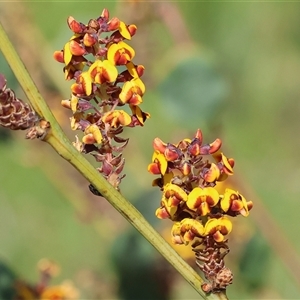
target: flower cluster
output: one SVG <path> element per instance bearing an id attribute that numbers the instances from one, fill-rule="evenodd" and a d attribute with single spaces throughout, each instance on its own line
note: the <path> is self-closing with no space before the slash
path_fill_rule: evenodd
<path id="1" fill-rule="evenodd" d="M 129 141 L 119 136 L 125 127 L 143 126 L 146 119 L 151 116 L 147 113 L 142 111 L 139 106 L 142 102 L 146 87 L 141 79 L 145 67 L 132 63 L 136 51 L 124 41 L 133 37 L 137 29 L 136 25 L 127 25 L 115 17 L 110 19 L 108 10 L 104 9 L 100 17 L 90 20 L 87 25 L 77 21 L 72 17 L 68 18 L 67 23 L 73 34 L 61 51 L 55 51 L 54 58 L 59 62 L 64 64 L 65 79 L 75 81 L 71 86 L 71 98 L 62 101 L 62 105 L 72 111 L 71 126 L 72 130 L 80 130 L 85 134 L 80 141 L 77 137 L 74 145 L 80 152 L 92 154 L 101 165 L 98 170 L 117 190 L 123 176 L 120 175 L 124 166 L 124 160 L 122 156 L 122 152 Z M 118 108 L 127 105 L 128 111 Z"/>
<path id="2" fill-rule="evenodd" d="M 59 266 L 54 262 L 48 259 L 41 259 L 38 264 L 39 278 L 38 282 L 34 284 L 30 284 L 27 282 L 18 279 L 14 284 L 15 288 L 15 299 L 48 299 L 63 300 L 67 299 L 71 300 L 75 300 L 79 299 L 80 292 L 79 291 L 70 280 L 64 280 L 61 284 L 55 285 L 51 285 L 50 282 L 53 278 L 57 276 L 60 270 Z"/>
<path id="3" fill-rule="evenodd" d="M 225 180 L 229 176 L 233 174 L 234 160 L 225 156 L 221 151 L 222 142 L 219 138 L 209 144 L 203 144 L 202 132 L 197 129 L 196 136 L 192 139 L 183 139 L 177 144 L 165 143 L 158 138 L 153 141 L 154 153 L 148 168 L 149 173 L 161 176 L 153 181 L 153 186 L 158 186 L 162 191 L 161 205 L 156 212 L 157 217 L 163 219 L 171 219 L 174 223 L 171 231 L 173 243 L 187 245 L 192 242 L 192 248 L 196 255 L 196 262 L 205 275 L 209 282 L 202 287 L 205 292 L 216 292 L 223 289 L 232 282 L 232 272 L 225 267 L 223 258 L 229 251 L 226 236 L 232 231 L 232 224 L 228 216 L 234 217 L 239 215 L 248 216 L 249 212 L 253 205 L 251 201 L 247 201 L 239 192 L 228 188 L 221 195 L 216 188 L 217 183 Z"/>

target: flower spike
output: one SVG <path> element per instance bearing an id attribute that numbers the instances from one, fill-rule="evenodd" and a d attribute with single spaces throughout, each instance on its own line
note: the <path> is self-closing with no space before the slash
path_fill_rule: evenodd
<path id="1" fill-rule="evenodd" d="M 115 17 L 110 18 L 109 10 L 103 9 L 101 15 L 85 24 L 76 20 L 73 16 L 68 17 L 67 22 L 72 34 L 61 50 L 54 52 L 53 56 L 56 61 L 64 64 L 63 70 L 66 80 L 74 80 L 71 86 L 71 98 L 62 101 L 62 106 L 71 110 L 71 129 L 76 130 L 82 130 L 84 135 L 80 141 L 77 137 L 74 145 L 80 152 L 90 153 L 96 158 L 102 157 L 97 161 L 102 165 L 97 169 L 118 191 L 121 180 L 124 176 L 120 174 L 124 166 L 124 160 L 119 156 L 126 146 L 129 140 L 119 137 L 125 127 L 143 126 L 146 120 L 150 117 L 149 113 L 143 112 L 139 106 L 142 104 L 145 91 L 145 85 L 141 78 L 145 67 L 133 63 L 135 55 L 135 49 L 128 44 L 124 40 L 130 41 L 136 32 L 137 27 L 133 24 L 129 25 Z M 155 173 L 159 167 L 157 159 L 149 170 Z M 118 106 L 124 106 L 129 105 L 129 110 L 117 110 Z M 115 143 L 122 143 L 121 147 Z"/>
<path id="2" fill-rule="evenodd" d="M 171 219 L 174 223 L 171 233 L 173 243 L 180 245 L 191 245 L 196 257 L 196 263 L 203 272 L 208 282 L 202 285 L 203 291 L 207 293 L 216 293 L 223 290 L 232 283 L 233 275 L 231 271 L 225 267 L 224 257 L 228 254 L 229 250 L 227 243 L 227 237 L 234 228 L 229 218 L 241 215 L 246 217 L 253 206 L 252 201 L 248 201 L 239 193 L 229 188 L 225 189 L 224 194 L 220 194 L 217 185 L 220 181 L 224 181 L 229 175 L 233 175 L 234 160 L 225 156 L 221 151 L 222 141 L 218 138 L 210 144 L 203 144 L 202 130 L 198 129 L 193 139 L 183 139 L 176 144 L 166 143 L 157 137 L 153 142 L 154 154 L 148 168 L 149 173 L 161 176 L 154 180 L 152 186 L 158 186 L 163 192 L 161 205 L 156 211 L 156 216 L 161 219 Z"/>

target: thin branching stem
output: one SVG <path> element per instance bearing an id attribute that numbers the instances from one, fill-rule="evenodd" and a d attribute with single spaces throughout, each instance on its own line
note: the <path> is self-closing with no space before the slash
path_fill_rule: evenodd
<path id="1" fill-rule="evenodd" d="M 6 59 L 34 109 L 39 115 L 51 124 L 51 128 L 44 139 L 44 141 L 50 144 L 60 156 L 66 160 L 71 164 L 91 183 L 96 187 L 112 206 L 142 234 L 161 254 L 186 280 L 199 294 L 204 299 L 221 299 L 223 300 L 228 299 L 225 293 L 213 294 L 207 295 L 202 291 L 201 286 L 203 280 L 176 252 L 149 223 L 145 219 L 135 207 L 128 201 L 101 176 L 97 171 L 85 158 L 80 152 L 78 152 L 65 135 L 39 91 L 34 83 L 0 23 L 0 49 Z"/>

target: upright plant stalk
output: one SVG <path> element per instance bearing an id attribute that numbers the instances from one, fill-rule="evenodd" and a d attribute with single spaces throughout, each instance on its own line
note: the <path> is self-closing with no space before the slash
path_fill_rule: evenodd
<path id="1" fill-rule="evenodd" d="M 104 196 L 106 200 L 132 224 L 164 257 L 185 279 L 199 294 L 204 299 L 228 299 L 225 292 L 221 292 L 213 294 L 207 294 L 202 291 L 201 287 L 203 280 L 176 252 L 158 233 L 145 219 L 136 209 L 133 205 L 129 202 L 112 186 L 108 183 L 71 143 L 62 130 L 45 101 L 39 92 L 21 60 L 10 41 L 1 23 L 0 24 L 0 49 L 6 59 L 34 109 L 41 119 L 47 120 L 50 124 L 50 128 L 43 140 L 52 146 L 57 153 L 71 164 Z"/>

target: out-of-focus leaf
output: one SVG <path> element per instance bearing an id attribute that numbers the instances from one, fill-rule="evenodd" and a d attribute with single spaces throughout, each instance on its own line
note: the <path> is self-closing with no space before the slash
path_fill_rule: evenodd
<path id="1" fill-rule="evenodd" d="M 258 289 L 264 286 L 268 277 L 268 273 L 271 256 L 271 252 L 270 248 L 266 242 L 259 233 L 253 235 L 249 242 L 245 246 L 244 251 L 239 264 L 240 276 L 245 284 L 249 290 L 253 291 Z"/>
<path id="2" fill-rule="evenodd" d="M 2 262 L 0 262 L 0 299 L 2 299 L 11 300 L 15 298 L 16 291 L 15 290 L 15 284 L 16 278 L 17 278 L 15 274 L 7 265 Z"/>
<path id="3" fill-rule="evenodd" d="M 119 289 L 118 293 L 121 299 L 126 300 L 150 300 L 154 299 L 159 300 L 169 300 L 171 288 L 173 281 L 173 268 L 170 272 L 170 265 L 160 256 L 158 256 L 155 250 L 136 230 L 130 228 L 125 233 L 123 232 L 116 238 L 116 242 L 112 245 L 111 254 L 112 261 L 117 273 L 119 285 Z M 136 197 L 133 202 L 136 207 L 151 224 L 156 228 L 161 226 L 161 221 L 155 215 L 155 210 L 160 206 L 160 194 L 158 190 L 153 188 Z"/>
<path id="4" fill-rule="evenodd" d="M 120 299 L 127 300 L 154 300 L 165 300 L 169 299 L 170 293 L 170 289 L 172 282 L 172 278 L 168 263 L 164 260 L 160 260 L 161 257 L 157 256 L 153 247 L 136 231 L 130 228 L 126 233 L 121 233 L 116 239 L 111 251 L 112 258 L 118 278 L 119 287 L 118 292 Z"/>
<path id="5" fill-rule="evenodd" d="M 191 128 L 202 127 L 209 125 L 215 125 L 211 122 L 219 122 L 218 115 L 224 106 L 228 92 L 228 88 L 226 82 L 213 66 L 210 62 L 200 57 L 191 57 L 180 62 L 161 83 L 158 87 L 162 100 L 161 106 L 167 117 L 180 123 L 184 123 L 186 128 Z"/>

